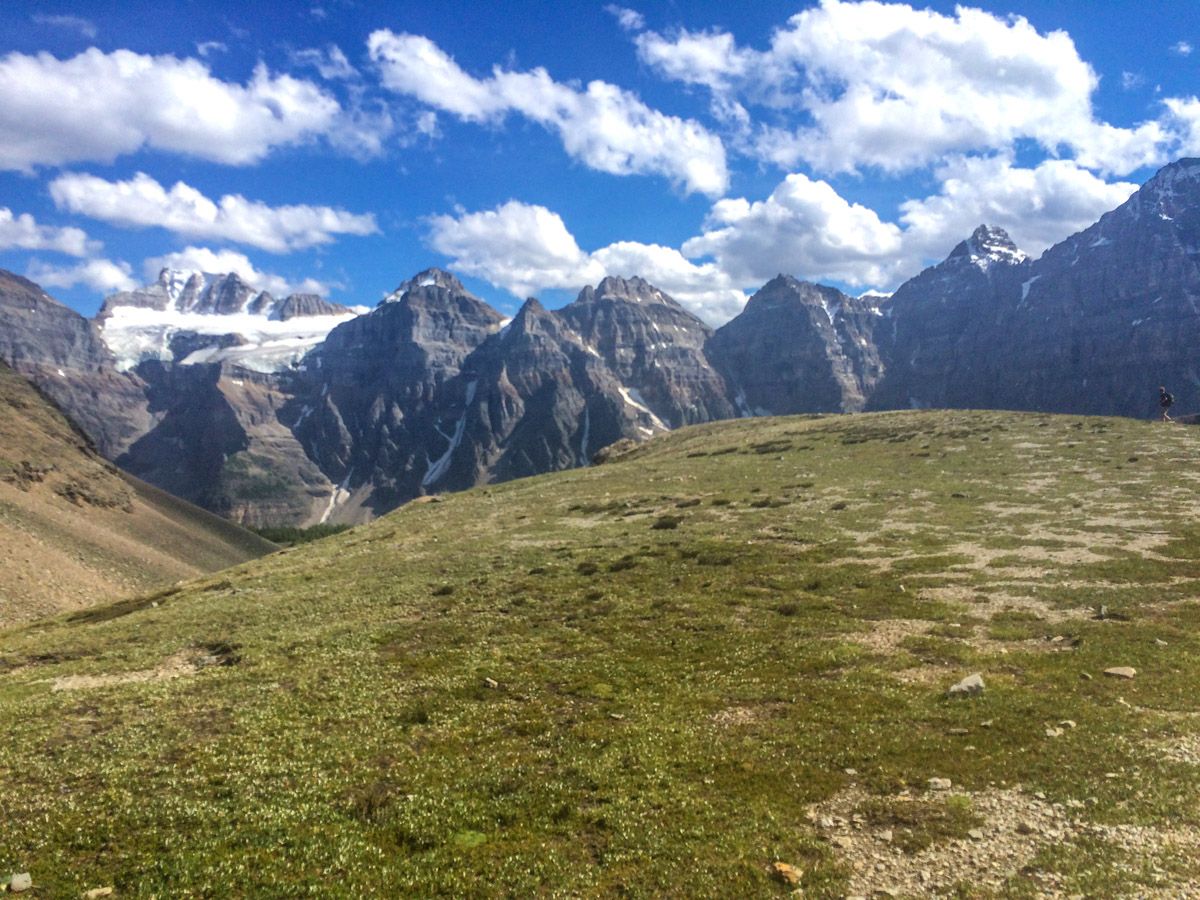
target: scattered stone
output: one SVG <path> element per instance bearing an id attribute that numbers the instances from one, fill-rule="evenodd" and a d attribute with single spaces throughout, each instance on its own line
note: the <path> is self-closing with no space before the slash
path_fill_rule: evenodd
<path id="1" fill-rule="evenodd" d="M 489 677 L 485 677 L 483 681 L 485 686 L 491 689 L 498 689 L 500 685 L 499 686 L 499 682 Z"/>
<path id="2" fill-rule="evenodd" d="M 800 884 L 802 874 L 800 870 L 789 864 L 779 861 L 772 863 L 771 869 L 772 875 L 779 880 L 784 883 L 791 886 L 796 886 Z"/>
<path id="3" fill-rule="evenodd" d="M 1163 647 L 1168 646 L 1168 642 L 1158 638 L 1156 638 L 1154 642 L 1157 646 Z"/>
<path id="4" fill-rule="evenodd" d="M 1063 728 L 1069 729 L 1073 729 L 1077 727 L 1077 723 L 1072 720 L 1066 719 L 1058 722 L 1058 725 Z"/>
<path id="5" fill-rule="evenodd" d="M 851 776 L 856 776 L 858 773 L 855 768 L 848 767 L 844 769 L 844 774 Z"/>
<path id="6" fill-rule="evenodd" d="M 625 719 L 625 715 L 617 713 L 609 713 L 609 718 L 617 721 L 621 721 Z"/>
<path id="7" fill-rule="evenodd" d="M 928 780 L 928 789 L 935 791 L 946 791 L 951 789 L 952 785 L 952 781 L 947 778 L 933 777 Z"/>
<path id="8" fill-rule="evenodd" d="M 24 873 L 13 873 L 9 883 L 8 890 L 13 893 L 19 893 L 32 889 L 32 879 L 30 873 L 26 872 Z"/>
<path id="9" fill-rule="evenodd" d="M 982 693 L 984 689 L 984 683 L 982 677 L 978 672 L 968 676 L 949 688 L 948 693 L 949 696 L 969 696 Z"/>
<path id="10" fill-rule="evenodd" d="M 948 729 L 948 735 L 959 736 L 967 735 L 970 733 L 968 728 L 957 727 Z"/>
<path id="11" fill-rule="evenodd" d="M 980 829 L 970 829 L 967 836 L 976 841 L 980 841 L 984 839 L 984 832 Z"/>
<path id="12" fill-rule="evenodd" d="M 1089 681 L 1093 679 L 1092 675 L 1086 672 L 1081 672 L 1079 677 L 1083 680 Z"/>
<path id="13" fill-rule="evenodd" d="M 980 722 L 980 727 L 985 728 L 991 728 L 993 724 L 993 720 L 987 720 L 981 723 Z"/>
<path id="14" fill-rule="evenodd" d="M 1053 727 L 1049 727 L 1044 730 L 1047 738 L 1056 738 L 1062 736 L 1064 732 L 1063 728 Z"/>
<path id="15" fill-rule="evenodd" d="M 849 837 L 843 836 L 835 836 L 831 842 L 834 846 L 840 849 L 848 850 L 853 848 L 853 842 Z"/>
<path id="16" fill-rule="evenodd" d="M 892 829 L 886 829 L 878 833 L 879 840 L 890 844 L 894 838 L 894 833 Z"/>
<path id="17" fill-rule="evenodd" d="M 1016 830 L 1019 834 L 1026 835 L 1030 835 L 1036 833 L 1036 828 L 1030 823 L 1026 821 L 1021 821 L 1016 825 Z"/>
<path id="18" fill-rule="evenodd" d="M 105 886 L 96 888 L 86 891 L 83 895 L 84 900 L 98 900 L 98 898 L 107 897 L 112 895 L 114 891 L 113 886 Z"/>
<path id="19" fill-rule="evenodd" d="M 1104 670 L 1104 674 L 1109 676 L 1127 680 L 1132 679 L 1136 676 L 1136 668 L 1125 666 L 1114 667 Z"/>

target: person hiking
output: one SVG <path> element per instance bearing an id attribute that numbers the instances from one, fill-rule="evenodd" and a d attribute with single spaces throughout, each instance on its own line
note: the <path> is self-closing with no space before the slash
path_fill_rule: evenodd
<path id="1" fill-rule="evenodd" d="M 1173 421 L 1169 415 L 1169 408 L 1173 405 L 1174 401 L 1173 395 L 1166 390 L 1164 386 L 1160 386 L 1159 404 L 1161 411 L 1161 417 L 1162 421 L 1167 422 Z"/>

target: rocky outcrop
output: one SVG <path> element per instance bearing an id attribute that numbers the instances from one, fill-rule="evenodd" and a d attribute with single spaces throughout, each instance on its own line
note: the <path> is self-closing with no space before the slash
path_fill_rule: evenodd
<path id="1" fill-rule="evenodd" d="M 120 455 L 141 434 L 152 427 L 154 421 L 146 400 L 144 383 L 135 375 L 118 372 L 114 357 L 103 342 L 95 324 L 50 297 L 36 283 L 0 269 L 0 358 L 61 407 L 95 444 L 99 452 L 110 459 Z"/>
<path id="2" fill-rule="evenodd" d="M 800 281 L 780 274 L 752 296 L 741 314 L 716 331 L 706 346 L 706 353 L 728 382 L 729 390 L 740 415 L 776 415 L 815 412 L 852 412 L 862 410 L 883 369 L 873 337 L 881 314 L 871 302 L 844 294 L 834 288 Z"/>

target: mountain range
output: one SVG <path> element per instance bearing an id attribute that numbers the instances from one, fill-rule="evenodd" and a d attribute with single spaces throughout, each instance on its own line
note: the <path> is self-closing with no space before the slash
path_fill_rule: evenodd
<path id="1" fill-rule="evenodd" d="M 530 298 L 510 321 L 471 293 L 450 273 L 434 268 L 418 274 L 370 310 L 344 308 L 309 294 L 276 299 L 236 276 L 163 271 L 154 285 L 108 298 L 94 321 L 76 315 L 26 279 L 0 271 L 0 356 L 50 397 L 122 468 L 185 499 L 247 524 L 362 522 L 418 496 L 587 464 L 597 450 L 621 439 L 640 440 L 681 426 L 734 417 L 926 407 L 999 408 L 1146 417 L 1154 412 L 1157 385 L 1169 384 L 1183 410 L 1200 404 L 1200 376 L 1190 349 L 1200 334 L 1200 160 L 1185 159 L 1164 168 L 1123 204 L 1093 225 L 1031 260 L 998 228 L 981 226 L 939 263 L 906 282 L 890 296 L 855 296 L 780 274 L 751 297 L 741 314 L 714 331 L 661 290 L 639 278 L 607 278 L 555 311 Z"/>

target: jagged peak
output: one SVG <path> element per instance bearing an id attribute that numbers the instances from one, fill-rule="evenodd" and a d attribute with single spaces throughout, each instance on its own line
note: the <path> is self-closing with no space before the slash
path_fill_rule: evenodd
<path id="1" fill-rule="evenodd" d="M 1181 189 L 1188 192 L 1193 192 L 1200 188 L 1200 158 L 1182 158 L 1161 169 L 1145 183 L 1138 193 L 1144 199 L 1153 202 L 1174 199 Z"/>
<path id="2" fill-rule="evenodd" d="M 400 283 L 396 289 L 382 300 L 380 304 L 399 301 L 408 293 L 413 290 L 426 287 L 438 287 L 456 293 L 464 294 L 468 293 L 465 287 L 455 275 L 443 269 L 436 267 L 431 267 L 420 272 L 410 278 Z"/>
<path id="3" fill-rule="evenodd" d="M 956 246 L 946 261 L 966 261 L 976 265 L 985 271 L 993 264 L 1001 264 L 1016 265 L 1028 259 L 1027 255 L 1018 248 L 1003 228 L 984 224 L 977 227 L 970 237 Z"/>
<path id="4" fill-rule="evenodd" d="M 640 276 L 623 277 L 610 275 L 601 280 L 595 288 L 585 288 L 577 299 L 583 301 L 600 297 L 634 303 L 661 303 L 672 306 L 678 306 L 677 302 L 667 294 Z"/>

